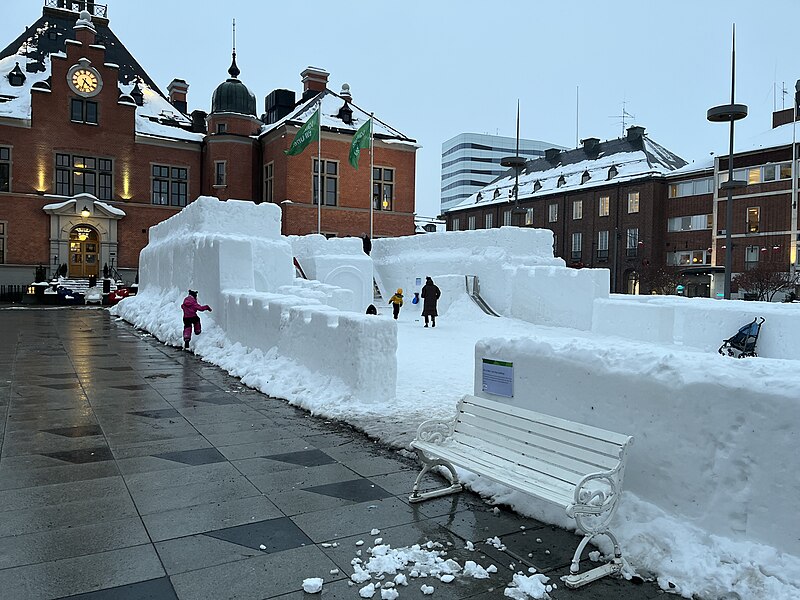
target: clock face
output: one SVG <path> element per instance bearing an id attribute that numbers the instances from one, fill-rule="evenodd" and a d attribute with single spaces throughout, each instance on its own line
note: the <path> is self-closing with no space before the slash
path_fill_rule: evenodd
<path id="1" fill-rule="evenodd" d="M 78 92 L 84 94 L 90 94 L 94 92 L 98 89 L 99 79 L 97 74 L 92 70 L 84 68 L 81 68 L 74 71 L 72 75 L 71 82 L 74 89 Z"/>

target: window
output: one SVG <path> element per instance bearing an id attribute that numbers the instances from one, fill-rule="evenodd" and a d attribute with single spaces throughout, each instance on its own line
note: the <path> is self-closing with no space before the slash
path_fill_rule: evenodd
<path id="1" fill-rule="evenodd" d="M 582 219 L 583 211 L 583 204 L 582 200 L 573 201 L 573 220 L 578 220 Z"/>
<path id="2" fill-rule="evenodd" d="M 557 187 L 559 188 L 565 185 L 566 184 L 566 180 L 564 176 L 562 175 L 561 175 L 558 180 L 557 183 Z"/>
<path id="3" fill-rule="evenodd" d="M 609 216 L 609 196 L 601 196 L 599 199 L 599 216 L 603 217 L 604 216 Z"/>
<path id="4" fill-rule="evenodd" d="M 558 218 L 558 204 L 550 204 L 548 208 L 549 210 L 548 218 L 549 222 L 557 222 Z"/>
<path id="5" fill-rule="evenodd" d="M 225 123 L 218 123 L 217 126 L 217 134 L 225 134 L 227 131 L 227 124 Z"/>
<path id="6" fill-rule="evenodd" d="M 639 232 L 638 228 L 631 228 L 627 230 L 627 240 L 626 244 L 627 256 L 631 257 L 635 257 L 638 253 L 639 237 Z"/>
<path id="7" fill-rule="evenodd" d="M 525 214 L 525 225 L 533 225 L 534 219 L 534 209 L 532 208 L 527 208 Z"/>
<path id="8" fill-rule="evenodd" d="M 710 264 L 710 259 L 711 253 L 707 250 L 684 250 L 667 254 L 667 264 L 674 266 L 686 266 Z"/>
<path id="9" fill-rule="evenodd" d="M 0 221 L 0 264 L 5 264 L 5 247 L 6 233 L 7 223 Z"/>
<path id="10" fill-rule="evenodd" d="M 760 250 L 758 246 L 747 246 L 745 249 L 745 269 L 749 270 L 757 267 L 759 260 L 759 250 Z"/>
<path id="11" fill-rule="evenodd" d="M 226 186 L 226 161 L 215 161 L 215 174 L 214 185 L 221 186 Z"/>
<path id="12" fill-rule="evenodd" d="M 394 169 L 378 167 L 373 167 L 373 210 L 393 210 L 394 173 Z"/>
<path id="13" fill-rule="evenodd" d="M 597 259 L 601 261 L 607 260 L 608 256 L 608 236 L 609 232 L 607 230 L 598 231 L 597 250 Z"/>
<path id="14" fill-rule="evenodd" d="M 572 243 L 571 258 L 573 261 L 577 261 L 581 259 L 582 249 L 582 233 L 578 232 L 572 234 Z"/>
<path id="15" fill-rule="evenodd" d="M 747 210 L 747 233 L 755 233 L 759 232 L 760 207 L 749 207 Z"/>
<path id="16" fill-rule="evenodd" d="M 455 216 L 452 220 L 452 230 L 455 231 L 459 231 L 460 229 L 460 218 Z"/>
<path id="17" fill-rule="evenodd" d="M 7 147 L 0 147 L 0 192 L 10 192 L 11 167 L 11 149 Z"/>
<path id="18" fill-rule="evenodd" d="M 323 191 L 324 205 L 329 206 L 336 206 L 338 201 L 338 161 L 322 160 L 323 186 Z M 313 165 L 313 204 L 318 204 L 319 192 L 319 161 L 314 158 Z"/>
<path id="19" fill-rule="evenodd" d="M 785 162 L 783 163 L 773 163 L 757 167 L 751 167 L 736 169 L 734 171 L 734 180 L 739 181 L 744 181 L 749 185 L 765 182 L 791 179 L 791 162 Z M 719 182 L 720 186 L 728 180 L 728 172 L 726 170 L 719 173 Z"/>
<path id="20" fill-rule="evenodd" d="M 182 206 L 186 206 L 188 193 L 188 169 L 181 167 L 176 167 L 161 165 L 152 165 L 152 204 L 163 205 Z"/>
<path id="21" fill-rule="evenodd" d="M 468 218 L 468 229 L 471 230 L 475 230 L 476 228 L 476 216 L 471 214 Z"/>
<path id="22" fill-rule="evenodd" d="M 538 180 L 536 180 L 533 185 L 533 191 L 534 193 L 538 191 L 542 188 L 542 185 L 540 181 Z"/>
<path id="23" fill-rule="evenodd" d="M 713 215 L 709 214 L 697 215 L 676 217 L 668 219 L 668 231 L 672 232 L 702 230 L 707 230 L 712 228 L 713 220 Z"/>
<path id="24" fill-rule="evenodd" d="M 713 177 L 705 178 L 671 184 L 669 187 L 669 197 L 674 198 L 712 193 L 713 189 Z"/>
<path id="25" fill-rule="evenodd" d="M 635 192 L 628 192 L 628 213 L 639 213 L 639 191 Z"/>
<path id="26" fill-rule="evenodd" d="M 587 169 L 582 175 L 581 180 L 581 184 L 585 184 L 587 182 L 591 179 L 591 176 Z"/>
<path id="27" fill-rule="evenodd" d="M 264 196 L 263 200 L 270 203 L 274 201 L 274 163 L 271 162 L 264 166 Z"/>
<path id="28" fill-rule="evenodd" d="M 72 98 L 71 101 L 71 121 L 81 123 L 98 124 L 98 107 L 97 102 L 82 99 Z"/>
<path id="29" fill-rule="evenodd" d="M 510 226 L 512 223 L 512 214 L 511 210 L 505 210 L 503 213 L 503 225 L 506 226 Z"/>
<path id="30" fill-rule="evenodd" d="M 489 213 L 485 215 L 485 220 L 484 227 L 485 229 L 489 229 L 493 227 L 493 213 Z"/>
<path id="31" fill-rule="evenodd" d="M 72 196 L 82 193 L 92 194 L 101 200 L 113 200 L 113 164 L 111 160 L 99 158 L 64 154 L 56 154 L 56 195 Z"/>

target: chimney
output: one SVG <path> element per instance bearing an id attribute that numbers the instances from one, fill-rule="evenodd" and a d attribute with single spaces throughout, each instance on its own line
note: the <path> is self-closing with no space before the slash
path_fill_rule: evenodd
<path id="1" fill-rule="evenodd" d="M 96 30 L 92 22 L 92 17 L 89 11 L 83 10 L 79 14 L 79 16 L 73 29 L 75 33 L 75 37 L 78 41 L 87 46 L 95 43 L 96 39 Z"/>
<path id="2" fill-rule="evenodd" d="M 167 88 L 169 95 L 169 101 L 177 110 L 184 114 L 188 114 L 187 96 L 189 85 L 185 80 L 176 78 L 170 82 Z"/>
<path id="3" fill-rule="evenodd" d="M 550 148 L 545 150 L 545 158 L 548 162 L 552 163 L 556 162 L 561 152 L 562 151 L 556 148 Z"/>
<path id="4" fill-rule="evenodd" d="M 599 149 L 600 140 L 597 138 L 592 137 L 581 140 L 581 143 L 586 154 L 592 154 L 596 153 Z"/>
<path id="5" fill-rule="evenodd" d="M 303 71 L 301 73 L 304 94 L 309 91 L 320 92 L 324 91 L 326 89 L 329 75 L 329 73 L 325 70 L 309 66 Z"/>
<path id="6" fill-rule="evenodd" d="M 645 128 L 640 126 L 632 126 L 627 128 L 627 133 L 626 137 L 627 141 L 631 142 L 639 140 L 644 136 Z"/>
<path id="7" fill-rule="evenodd" d="M 296 104 L 294 91 L 283 89 L 275 89 L 265 99 L 265 123 L 269 124 L 277 122 L 290 113 L 294 108 Z"/>

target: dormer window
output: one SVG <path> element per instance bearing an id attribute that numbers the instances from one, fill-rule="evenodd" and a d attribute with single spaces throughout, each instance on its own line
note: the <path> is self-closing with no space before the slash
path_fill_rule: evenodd
<path id="1" fill-rule="evenodd" d="M 591 179 L 591 176 L 587 169 L 582 175 L 581 180 L 581 184 L 585 184 L 587 182 Z"/>
<path id="2" fill-rule="evenodd" d="M 608 172 L 608 176 L 607 179 L 610 180 L 618 175 L 618 171 L 615 165 L 613 165 L 609 168 Z"/>
<path id="3" fill-rule="evenodd" d="M 536 180 L 533 185 L 533 191 L 534 193 L 538 191 L 542 188 L 542 185 L 540 181 L 538 180 Z"/>
<path id="4" fill-rule="evenodd" d="M 476 199 L 476 202 L 478 202 L 482 201 L 483 197 L 481 192 L 478 192 Z"/>
<path id="5" fill-rule="evenodd" d="M 337 117 L 343 121 L 343 123 L 348 124 L 348 125 L 352 123 L 352 116 L 353 112 L 346 101 L 338 112 Z"/>
<path id="6" fill-rule="evenodd" d="M 24 84 L 26 77 L 20 68 L 18 61 L 15 66 L 8 75 L 8 79 L 11 86 L 16 87 L 20 87 Z"/>
<path id="7" fill-rule="evenodd" d="M 558 180 L 557 183 L 557 187 L 559 187 L 559 188 L 565 185 L 566 184 L 566 180 L 564 175 L 561 175 Z"/>
<path id="8" fill-rule="evenodd" d="M 493 199 L 495 199 L 499 198 L 500 194 L 500 191 L 498 187 L 497 190 L 496 188 L 493 195 Z"/>

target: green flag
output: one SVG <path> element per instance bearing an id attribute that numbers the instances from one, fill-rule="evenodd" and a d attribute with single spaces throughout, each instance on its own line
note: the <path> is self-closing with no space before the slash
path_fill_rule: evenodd
<path id="1" fill-rule="evenodd" d="M 283 152 L 289 156 L 300 154 L 311 142 L 319 139 L 320 107 L 315 112 L 300 129 L 296 135 L 289 148 Z"/>
<path id="2" fill-rule="evenodd" d="M 349 163 L 357 170 L 361 149 L 369 148 L 371 143 L 372 129 L 372 119 L 369 119 L 358 129 L 353 138 L 349 155 Z"/>

